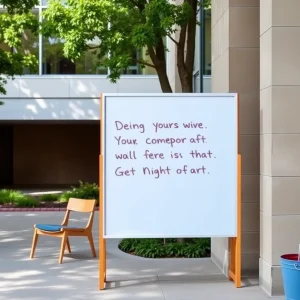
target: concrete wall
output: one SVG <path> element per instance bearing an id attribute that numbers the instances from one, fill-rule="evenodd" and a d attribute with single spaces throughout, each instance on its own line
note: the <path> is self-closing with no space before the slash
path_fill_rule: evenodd
<path id="1" fill-rule="evenodd" d="M 5 87 L 7 91 L 7 95 L 0 95 L 0 98 L 83 98 L 94 98 L 98 99 L 101 93 L 157 93 L 161 92 L 160 85 L 157 76 L 128 76 L 120 78 L 116 83 L 112 83 L 104 76 L 60 76 L 26 76 L 16 77 L 15 80 L 9 80 Z"/>
<path id="2" fill-rule="evenodd" d="M 0 100 L 6 104 L 1 106 L 0 115 L 0 120 L 95 120 L 99 119 L 100 110 L 99 99 L 101 93 L 161 93 L 161 88 L 157 76 L 134 76 L 122 77 L 114 84 L 109 81 L 106 77 L 96 76 L 25 76 L 23 77 L 18 77 L 14 80 L 9 80 L 5 86 L 7 93 L 6 95 L 0 95 Z"/>
<path id="3" fill-rule="evenodd" d="M 259 149 L 259 0 L 212 0 L 212 92 L 238 92 L 240 97 L 240 131 L 239 140 L 242 157 L 242 267 L 243 274 L 250 273 L 258 273 L 259 263 Z M 212 258 L 226 274 L 228 270 L 228 260 L 229 250 L 227 238 L 213 238 L 212 243 Z"/>
<path id="4" fill-rule="evenodd" d="M 45 185 L 78 184 L 79 180 L 91 182 L 98 182 L 98 163 L 100 140 L 99 121 L 94 124 L 77 124 L 59 125 L 52 124 L 46 125 L 42 124 L 28 125 L 22 124 L 14 126 L 14 185 Z"/>
<path id="5" fill-rule="evenodd" d="M 300 92 L 300 2 L 296 0 L 288 0 L 284 1 L 276 0 L 271 1 L 261 0 L 260 20 L 261 24 L 260 33 L 260 47 L 261 69 L 260 91 L 261 145 L 261 205 L 260 209 L 261 227 L 260 252 L 260 284 L 271 295 L 283 294 L 283 290 L 280 263 L 280 255 L 287 253 L 297 253 L 300 240 L 300 207 L 299 203 L 300 185 L 300 120 L 299 116 L 300 102 L 299 98 Z"/>
<path id="6" fill-rule="evenodd" d="M 100 120 L 100 99 L 94 98 L 96 99 L 68 98 L 30 98 L 22 99 L 18 98 L 10 99 L 3 99 L 4 104 L 0 110 L 0 120 L 3 121 L 34 120 L 42 121 L 43 120 L 50 120 L 54 121 L 61 120 L 77 121 L 86 120 Z"/>

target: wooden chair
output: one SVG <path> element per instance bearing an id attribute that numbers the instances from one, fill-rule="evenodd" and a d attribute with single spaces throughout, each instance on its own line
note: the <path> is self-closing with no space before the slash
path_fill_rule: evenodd
<path id="1" fill-rule="evenodd" d="M 31 260 L 34 256 L 35 249 L 37 244 L 39 235 L 51 236 L 55 237 L 62 238 L 60 251 L 59 262 L 61 264 L 63 260 L 64 251 L 66 246 L 69 253 L 71 253 L 71 249 L 69 239 L 70 236 L 85 236 L 88 238 L 91 250 L 93 257 L 96 257 L 96 252 L 93 239 L 92 232 L 92 228 L 94 216 L 94 211 L 96 203 L 96 200 L 90 200 L 82 199 L 70 198 L 67 206 L 67 210 L 63 221 L 61 225 L 35 224 L 34 227 L 34 232 L 30 256 Z M 68 226 L 69 217 L 71 211 L 80 212 L 91 213 L 87 223 L 86 227 L 84 228 Z"/>

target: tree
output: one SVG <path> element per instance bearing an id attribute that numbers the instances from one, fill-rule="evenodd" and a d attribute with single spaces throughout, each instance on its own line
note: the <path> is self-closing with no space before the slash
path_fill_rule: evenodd
<path id="1" fill-rule="evenodd" d="M 38 2 L 38 0 L 0 0 L 0 3 L 3 7 L 0 16 L 0 94 L 6 94 L 6 91 L 4 87 L 8 78 L 13 78 L 14 75 L 22 75 L 25 67 L 32 70 L 37 64 L 36 54 L 24 51 L 24 45 L 22 45 L 22 40 L 26 31 L 37 35 L 39 26 L 37 18 L 34 15 L 31 10 Z M 0 104 L 4 104 L 1 101 Z"/>
<path id="2" fill-rule="evenodd" d="M 143 68 L 148 67 L 154 68 L 157 72 L 161 87 L 163 92 L 172 92 L 166 66 L 166 47 L 164 41 L 166 37 L 175 44 L 177 52 L 177 67 L 183 92 L 193 92 L 193 74 L 195 47 L 195 37 L 197 22 L 197 13 L 201 5 L 210 6 L 210 0 L 183 0 L 182 4 L 177 4 L 173 1 L 167 0 L 66 0 L 66 5 L 63 5 L 61 0 L 51 0 L 44 16 L 47 20 L 42 27 L 43 34 L 47 36 L 56 36 L 64 40 L 64 56 L 76 61 L 87 49 L 97 49 L 98 63 L 110 69 L 110 80 L 115 83 L 124 69 L 133 64 L 133 60 Z M 133 49 L 140 51 L 145 48 L 151 60 L 146 60 L 142 58 L 132 58 Z M 100 44 L 91 46 L 88 42 L 98 40 Z"/>

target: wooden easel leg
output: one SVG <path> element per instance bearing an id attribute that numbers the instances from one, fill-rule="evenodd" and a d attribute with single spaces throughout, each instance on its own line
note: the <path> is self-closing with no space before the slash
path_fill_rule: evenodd
<path id="1" fill-rule="evenodd" d="M 237 221 L 238 227 L 237 232 L 237 236 L 235 240 L 235 261 L 236 271 L 235 269 L 236 275 L 236 279 L 235 283 L 237 288 L 241 287 L 241 251 L 242 227 L 241 213 L 242 205 L 242 158 L 240 154 L 238 156 L 238 183 L 237 200 L 238 198 L 237 205 Z"/>
<path id="2" fill-rule="evenodd" d="M 234 281 L 237 288 L 241 288 L 241 233 L 242 235 L 241 228 L 241 204 L 242 206 L 241 197 L 241 179 L 242 175 L 241 168 L 241 155 L 238 155 L 238 178 L 237 189 L 238 187 L 237 194 L 237 236 L 233 238 L 230 238 L 230 258 L 229 273 L 228 275 L 229 279 Z"/>
<path id="3" fill-rule="evenodd" d="M 235 271 L 236 275 L 235 286 L 238 288 L 242 287 L 241 286 L 241 238 L 239 237 L 236 238 L 236 243 L 235 247 L 236 251 L 235 260 L 236 269 Z"/>
<path id="4" fill-rule="evenodd" d="M 100 290 L 103 290 L 105 288 L 106 272 L 106 244 L 105 239 L 101 237 L 100 240 L 99 258 L 100 260 L 99 271 L 100 275 L 99 277 L 100 281 L 99 282 L 99 286 Z"/>
<path id="5" fill-rule="evenodd" d="M 106 262 L 107 264 L 106 255 L 106 241 L 104 238 L 104 280 L 106 283 Z"/>
<path id="6" fill-rule="evenodd" d="M 229 238 L 229 247 L 230 251 L 229 266 L 229 272 L 228 276 L 231 281 L 235 281 L 235 271 L 236 267 L 235 254 L 235 244 L 236 238 Z"/>
<path id="7" fill-rule="evenodd" d="M 99 185 L 101 193 L 100 192 L 99 213 L 99 287 L 101 291 L 105 288 L 106 274 L 106 241 L 104 238 L 104 195 L 103 180 L 104 172 L 103 155 L 99 155 L 99 168 L 100 166 L 99 172 L 100 176 L 99 177 Z M 101 131 L 103 127 L 101 122 Z M 101 104 L 102 102 L 102 96 L 101 98 Z M 102 140 L 102 135 L 100 137 Z M 101 121 L 102 123 L 102 119 L 101 117 Z"/>

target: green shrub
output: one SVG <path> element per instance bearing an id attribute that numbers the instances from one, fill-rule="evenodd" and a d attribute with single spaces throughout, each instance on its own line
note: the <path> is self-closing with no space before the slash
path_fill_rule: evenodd
<path id="1" fill-rule="evenodd" d="M 15 190 L 3 189 L 1 190 L 0 191 L 0 204 L 13 204 L 19 207 L 35 207 L 38 205 L 38 201 L 35 199 L 29 196 L 22 193 L 22 192 Z"/>
<path id="2" fill-rule="evenodd" d="M 25 208 L 26 206 L 26 208 L 37 207 L 39 203 L 38 200 L 35 199 L 31 197 L 27 196 L 25 198 L 21 198 L 17 199 L 14 203 L 17 207 L 21 207 Z"/>
<path id="3" fill-rule="evenodd" d="M 171 243 L 167 243 L 165 246 L 167 255 L 173 257 L 184 257 L 186 254 L 186 250 L 189 245 L 190 244 L 184 243 L 173 242 Z"/>
<path id="4" fill-rule="evenodd" d="M 98 201 L 99 199 L 99 188 L 97 184 L 93 183 L 85 183 L 81 181 L 79 181 L 79 187 L 72 187 L 72 189 L 63 193 L 59 196 L 59 201 L 62 202 L 66 202 L 71 198 L 90 199 L 94 199 Z"/>
<path id="5" fill-rule="evenodd" d="M 194 258 L 205 257 L 209 256 L 210 252 L 210 238 L 201 238 L 197 239 L 186 239 L 183 243 L 178 243 L 176 239 L 125 239 L 121 241 L 119 245 L 119 249 L 125 252 L 148 258 L 175 257 L 181 257 Z"/>
<path id="6" fill-rule="evenodd" d="M 135 250 L 135 255 L 150 258 L 158 258 L 166 256 L 166 248 L 162 245 L 161 241 L 154 239 L 145 239 L 140 243 L 136 245 Z"/>
<path id="7" fill-rule="evenodd" d="M 58 200 L 60 202 L 68 202 L 69 198 L 75 197 L 74 194 L 73 196 L 71 191 L 66 191 L 59 195 Z"/>
<path id="8" fill-rule="evenodd" d="M 140 242 L 142 240 L 138 239 L 123 239 L 119 245 L 119 248 L 123 251 L 129 253 L 134 252 L 136 247 Z"/>
<path id="9" fill-rule="evenodd" d="M 56 201 L 58 200 L 60 195 L 58 194 L 44 194 L 39 197 L 40 199 L 40 201 L 47 202 Z"/>
<path id="10" fill-rule="evenodd" d="M 27 196 L 21 192 L 16 190 L 3 189 L 1 190 L 0 191 L 0 204 L 12 204 L 21 199 L 24 199 L 28 197 L 29 196 Z"/>
<path id="11" fill-rule="evenodd" d="M 192 258 L 199 257 L 203 257 L 208 256 L 206 255 L 210 253 L 210 239 L 208 238 L 205 238 L 201 239 L 196 239 L 185 248 L 184 253 L 186 257 Z"/>

